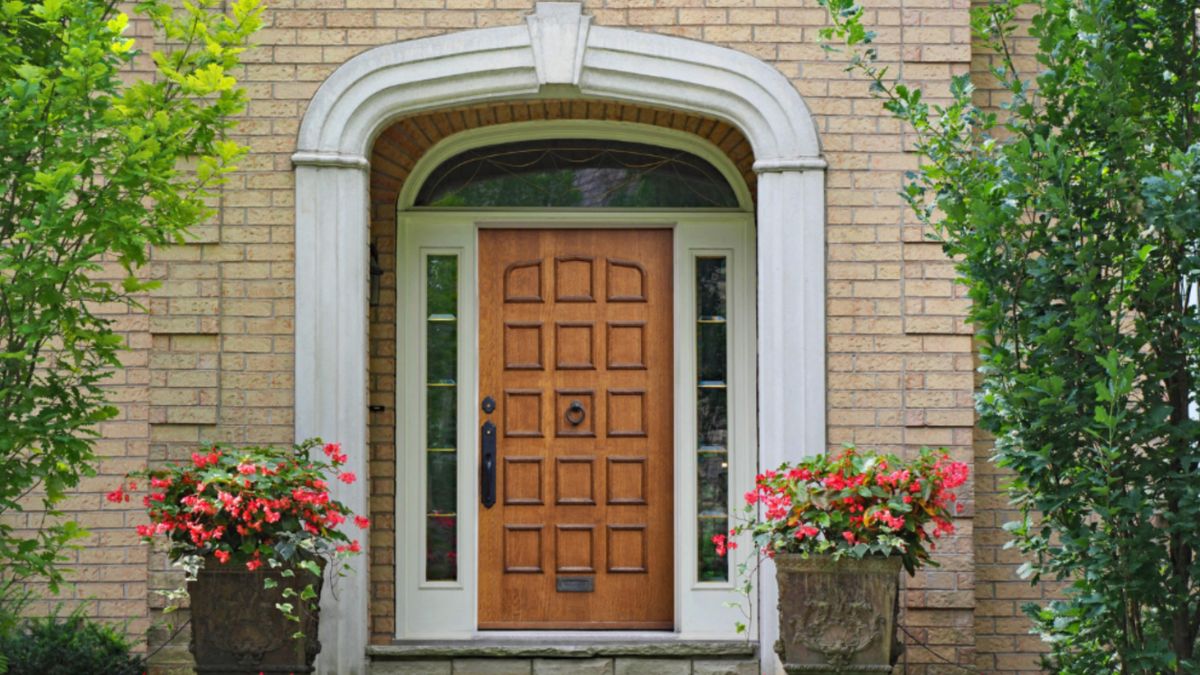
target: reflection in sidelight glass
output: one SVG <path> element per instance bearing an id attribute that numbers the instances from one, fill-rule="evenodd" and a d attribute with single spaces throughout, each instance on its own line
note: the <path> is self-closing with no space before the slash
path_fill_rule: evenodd
<path id="1" fill-rule="evenodd" d="M 729 527 L 729 478 L 728 417 L 727 280 L 726 257 L 701 257 L 696 259 L 696 331 L 697 415 L 698 577 L 700 581 L 725 581 L 729 579 L 728 559 L 716 555 L 712 537 L 718 534 L 725 534 Z"/>
<path id="2" fill-rule="evenodd" d="M 426 259 L 426 332 L 425 336 L 426 440 L 426 581 L 452 581 L 457 579 L 457 356 L 458 334 L 458 258 L 453 255 L 428 255 Z"/>

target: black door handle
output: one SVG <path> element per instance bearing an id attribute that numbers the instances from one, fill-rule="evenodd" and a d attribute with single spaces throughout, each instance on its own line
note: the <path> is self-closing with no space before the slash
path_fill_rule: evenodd
<path id="1" fill-rule="evenodd" d="M 496 427 L 491 421 L 485 421 L 481 428 L 481 472 L 480 483 L 481 503 L 486 508 L 491 508 L 496 503 Z"/>

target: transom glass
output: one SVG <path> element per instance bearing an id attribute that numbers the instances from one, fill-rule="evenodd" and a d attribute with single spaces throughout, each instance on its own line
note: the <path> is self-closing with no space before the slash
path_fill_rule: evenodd
<path id="1" fill-rule="evenodd" d="M 696 155 L 685 151 L 631 142 L 583 139 L 544 139 L 486 146 L 465 151 L 440 164 L 423 183 L 414 206 L 425 207 L 725 208 L 738 208 L 738 200 L 727 180 L 713 165 Z"/>

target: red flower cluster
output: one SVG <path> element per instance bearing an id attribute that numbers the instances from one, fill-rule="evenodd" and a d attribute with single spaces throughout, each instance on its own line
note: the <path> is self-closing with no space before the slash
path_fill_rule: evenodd
<path id="1" fill-rule="evenodd" d="M 335 475 L 348 485 L 356 480 L 354 473 L 340 469 L 348 459 L 336 442 L 323 445 L 324 458 L 311 458 L 309 450 L 321 444 L 313 439 L 290 449 L 213 447 L 204 452 L 192 453 L 191 461 L 139 474 L 148 479 L 151 491 L 143 497 L 151 523 L 137 526 L 137 533 L 146 540 L 163 535 L 171 542 L 170 554 L 173 560 L 187 555 L 212 556 L 220 565 L 235 561 L 254 571 L 272 559 L 281 564 L 322 556 L 328 558 L 361 552 L 361 545 L 338 529 L 350 516 L 360 530 L 369 527 L 369 519 L 352 514 L 348 507 L 331 498 L 326 476 Z M 138 490 L 136 482 L 130 480 L 106 496 L 110 502 L 128 502 L 129 492 Z"/>
<path id="2" fill-rule="evenodd" d="M 738 547 L 736 542 L 732 539 L 727 539 L 725 535 L 717 534 L 712 537 L 712 540 L 716 548 L 717 555 L 724 556 L 728 550 L 736 549 Z"/>
<path id="3" fill-rule="evenodd" d="M 768 557 L 780 552 L 821 553 L 858 557 L 900 555 L 911 574 L 916 567 L 930 562 L 930 554 L 936 547 L 934 540 L 953 532 L 952 514 L 963 510 L 953 490 L 967 482 L 969 470 L 964 463 L 951 461 L 946 453 L 926 449 L 909 462 L 894 456 L 870 454 L 849 447 L 840 453 L 809 458 L 794 466 L 785 465 L 757 476 L 754 489 L 745 494 L 745 519 L 726 534 L 712 537 L 718 556 L 735 547 L 733 538 L 749 531 L 757 547 Z"/>

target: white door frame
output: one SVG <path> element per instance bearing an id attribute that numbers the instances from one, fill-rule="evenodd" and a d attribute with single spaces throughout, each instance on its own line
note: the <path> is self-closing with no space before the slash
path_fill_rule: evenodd
<path id="1" fill-rule="evenodd" d="M 671 229 L 673 236 L 673 428 L 674 631 L 624 631 L 624 637 L 636 633 L 643 639 L 738 639 L 734 622 L 744 619 L 739 611 L 725 604 L 744 600 L 734 588 L 737 564 L 751 556 L 749 545 L 730 552 L 730 581 L 702 582 L 697 579 L 697 526 L 694 275 L 696 257 L 718 256 L 727 259 L 729 323 L 729 488 L 751 484 L 757 469 L 754 384 L 753 223 L 748 213 L 663 213 L 611 210 L 537 211 L 460 211 L 439 209 L 400 215 L 397 333 L 400 344 L 397 362 L 397 537 L 396 558 L 396 638 L 404 640 L 444 640 L 489 639 L 505 633 L 477 630 L 478 526 L 478 407 L 483 393 L 478 388 L 478 231 L 493 228 L 533 228 Z M 425 502 L 423 373 L 423 256 L 449 254 L 459 257 L 459 325 L 457 418 L 458 438 L 458 575 L 456 581 L 423 580 Z M 739 507 L 742 499 L 731 494 L 729 511 Z"/>
<path id="2" fill-rule="evenodd" d="M 367 475 L 367 346 L 369 154 L 374 140 L 393 120 L 416 112 L 503 99 L 529 99 L 549 84 L 587 98 L 616 100 L 694 112 L 725 120 L 744 133 L 754 149 L 758 174 L 757 227 L 759 403 L 759 466 L 769 466 L 826 448 L 825 411 L 824 166 L 812 117 L 790 81 L 771 66 L 745 53 L 685 39 L 593 25 L 577 3 L 541 2 L 524 25 L 473 30 L 377 47 L 340 66 L 317 91 L 304 116 L 293 161 L 296 168 L 296 285 L 295 414 L 297 439 L 317 435 L 340 442 L 351 451 L 353 469 Z M 365 675 L 369 587 L 366 556 L 352 562 L 350 575 L 322 597 L 320 672 Z M 775 613 L 761 612 L 759 640 L 764 669 L 776 670 L 772 646 L 777 634 Z M 367 512 L 369 480 L 336 487 L 334 494 L 357 512 Z M 773 607 L 776 594 L 771 569 L 761 575 L 759 606 Z"/>

